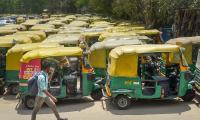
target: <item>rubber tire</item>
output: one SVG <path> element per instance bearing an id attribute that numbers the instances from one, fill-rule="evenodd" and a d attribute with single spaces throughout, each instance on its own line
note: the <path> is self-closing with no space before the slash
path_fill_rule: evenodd
<path id="1" fill-rule="evenodd" d="M 35 98 L 36 97 L 30 96 L 26 96 L 24 102 L 25 107 L 28 109 L 32 110 L 34 108 Z"/>
<path id="2" fill-rule="evenodd" d="M 0 88 L 0 95 L 3 95 L 5 91 L 4 87 L 2 85 Z"/>
<path id="3" fill-rule="evenodd" d="M 9 89 L 11 90 L 9 90 L 11 95 L 17 95 L 19 91 L 19 88 L 17 84 L 14 84 L 10 86 Z"/>
<path id="4" fill-rule="evenodd" d="M 116 107 L 120 110 L 125 110 L 129 108 L 127 107 L 129 107 L 131 103 L 131 99 L 127 97 L 129 96 L 126 95 L 121 95 L 117 96 L 114 100 L 114 103 Z M 123 100 L 126 104 L 123 106 L 120 105 L 121 100 Z"/>
<path id="5" fill-rule="evenodd" d="M 90 96 L 91 96 L 92 99 L 96 101 L 100 100 L 103 96 L 103 94 L 101 90 L 102 89 L 98 89 L 98 90 L 93 91 Z"/>
<path id="6" fill-rule="evenodd" d="M 185 95 L 181 97 L 185 102 L 189 102 L 193 100 L 195 97 L 195 91 L 193 90 L 187 90 Z"/>

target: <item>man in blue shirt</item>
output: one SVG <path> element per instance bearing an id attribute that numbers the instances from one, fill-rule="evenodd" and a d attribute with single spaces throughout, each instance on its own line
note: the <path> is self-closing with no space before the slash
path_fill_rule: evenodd
<path id="1" fill-rule="evenodd" d="M 48 92 L 48 82 L 52 79 L 48 77 L 48 74 L 51 74 L 53 69 L 52 67 L 51 69 L 50 63 L 47 63 L 47 61 L 44 61 L 42 64 L 42 70 L 38 76 L 37 85 L 38 83 L 38 93 L 36 97 L 35 102 L 34 108 L 32 113 L 32 117 L 31 120 L 36 120 L 36 115 L 40 109 L 44 102 L 51 108 L 55 115 L 57 119 L 58 120 L 67 120 L 67 118 L 61 118 L 56 108 L 55 102 L 57 102 L 57 99 L 52 95 Z"/>

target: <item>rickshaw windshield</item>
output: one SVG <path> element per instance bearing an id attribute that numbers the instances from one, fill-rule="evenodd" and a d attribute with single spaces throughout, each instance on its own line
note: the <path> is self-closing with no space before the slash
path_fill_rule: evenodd
<path id="1" fill-rule="evenodd" d="M 142 79 L 151 79 L 152 76 L 166 76 L 165 70 L 166 64 L 162 57 L 162 54 L 160 53 L 147 53 L 143 54 L 140 54 L 138 58 L 138 75 L 140 75 Z M 141 66 L 142 64 L 142 68 Z"/>
<path id="2" fill-rule="evenodd" d="M 189 66 L 185 57 L 184 54 L 185 49 L 184 48 L 180 48 L 181 61 L 181 62 L 184 67 L 188 67 Z"/>

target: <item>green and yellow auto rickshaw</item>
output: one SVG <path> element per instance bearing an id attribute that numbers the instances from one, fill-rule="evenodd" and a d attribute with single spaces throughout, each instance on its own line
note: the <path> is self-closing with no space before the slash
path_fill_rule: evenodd
<path id="1" fill-rule="evenodd" d="M 17 17 L 16 22 L 18 24 L 20 24 L 26 21 L 26 19 L 25 18 L 20 16 L 21 17 Z"/>
<path id="2" fill-rule="evenodd" d="M 37 24 L 39 24 L 40 20 L 38 19 L 29 19 L 27 20 L 21 24 L 26 27 L 26 30 L 30 30 L 31 27 Z"/>
<path id="3" fill-rule="evenodd" d="M 104 32 L 105 32 L 106 29 L 102 28 L 88 28 L 90 29 L 85 29 L 82 33 L 81 32 L 82 38 L 86 43 L 88 47 L 92 47 L 90 46 L 96 42 L 98 42 L 98 39 L 100 35 Z"/>
<path id="4" fill-rule="evenodd" d="M 55 26 L 50 24 L 36 24 L 29 29 L 32 31 L 42 31 L 46 33 L 46 36 L 53 35 L 51 34 L 56 34 L 58 31 L 58 29 L 55 29 Z"/>
<path id="5" fill-rule="evenodd" d="M 33 43 L 42 42 L 46 37 L 46 33 L 42 31 L 20 31 L 22 32 L 17 32 L 13 35 L 18 35 L 21 36 L 19 35 L 24 36 L 30 37 Z"/>
<path id="6" fill-rule="evenodd" d="M 200 36 L 197 36 L 193 37 L 183 37 L 172 39 L 166 42 L 166 44 L 173 44 L 178 45 L 184 48 L 185 48 L 185 50 L 184 54 L 189 65 L 191 71 L 194 72 L 196 67 L 195 67 L 197 59 L 198 51 L 200 47 Z"/>
<path id="7" fill-rule="evenodd" d="M 0 28 L 0 36 L 3 36 L 12 34 L 17 32 L 17 30 L 4 29 Z"/>
<path id="8" fill-rule="evenodd" d="M 197 100 L 200 102 L 200 51 L 199 49 L 196 63 L 196 69 L 195 69 L 193 81 L 192 80 L 193 87 L 195 90 Z"/>
<path id="9" fill-rule="evenodd" d="M 74 46 L 79 46 L 79 39 L 81 35 L 79 34 L 54 34 L 56 35 L 51 35 L 42 42 L 42 43 L 46 44 L 44 43 L 57 43 L 61 45 L 64 45 L 65 47 Z"/>
<path id="10" fill-rule="evenodd" d="M 127 45 L 137 45 L 149 43 L 151 40 L 151 39 L 145 36 L 120 36 L 118 37 L 111 37 L 107 38 L 103 41 L 102 42 L 98 42 L 92 45 L 89 50 L 88 59 L 91 66 L 93 67 L 97 77 L 105 78 L 106 77 L 106 73 L 107 69 L 108 58 L 110 51 L 116 47 Z"/>
<path id="11" fill-rule="evenodd" d="M 116 26 L 107 28 L 107 31 L 110 32 L 126 32 L 136 30 L 143 30 L 146 28 L 143 26 L 133 26 L 129 25 L 131 26 Z"/>
<path id="12" fill-rule="evenodd" d="M 16 44 L 31 43 L 31 41 L 28 37 L 28 40 L 27 37 L 21 37 L 23 38 L 15 37 L 15 40 L 12 35 L 12 37 L 10 36 L 3 36 L 5 37 L 0 37 L 0 94 L 3 94 L 4 92 L 5 83 L 6 73 L 6 54 L 8 50 L 9 49 Z M 12 60 L 14 59 L 13 57 Z"/>
<path id="13" fill-rule="evenodd" d="M 19 76 L 20 64 L 20 60 L 23 55 L 24 54 L 29 51 L 36 49 L 43 48 L 49 48 L 58 47 L 61 45 L 54 43 L 48 43 L 44 44 L 40 43 L 30 43 L 28 44 L 18 44 L 14 46 L 7 51 L 6 58 L 6 63 L 5 80 L 5 85 L 6 85 L 8 89 L 10 94 L 16 95 L 17 94 L 19 90 L 18 91 L 19 85 Z"/>
<path id="14" fill-rule="evenodd" d="M 159 44 L 157 45 L 133 45 L 117 47 L 110 52 L 109 56 L 108 75 L 105 87 L 107 95 L 113 100 L 116 106 L 120 109 L 127 109 L 131 103 L 131 99 L 162 99 L 164 100 L 169 99 L 173 99 L 177 97 L 181 98 L 185 101 L 190 101 L 195 97 L 194 91 L 191 84 L 189 83 L 192 78 L 192 75 L 190 71 L 188 71 L 189 68 L 182 52 L 182 48 L 176 45 L 163 45 Z M 173 56 L 174 52 L 177 55 Z"/>
<path id="15" fill-rule="evenodd" d="M 103 41 L 107 38 L 109 37 L 113 37 L 126 36 L 139 36 L 133 31 L 129 31 L 127 32 L 105 32 L 100 35 L 98 41 Z"/>
<path id="16" fill-rule="evenodd" d="M 52 75 L 52 79 L 49 84 L 50 84 L 49 89 L 50 93 L 56 97 L 56 98 L 61 99 L 69 98 L 70 99 L 79 98 L 90 95 L 94 100 L 98 100 L 103 96 L 102 93 L 101 89 L 99 85 L 95 83 L 95 78 L 93 70 L 89 65 L 87 62 L 87 58 L 83 53 L 82 49 L 78 47 L 56 47 L 58 48 L 40 49 L 30 51 L 23 55 L 21 59 L 20 80 L 19 87 L 20 85 L 20 97 L 27 108 L 33 108 L 34 102 L 34 97 L 36 96 L 31 96 L 28 92 L 28 85 L 27 81 L 33 74 L 41 69 L 40 65 L 46 63 L 44 62 L 49 62 L 55 70 L 54 71 Z"/>

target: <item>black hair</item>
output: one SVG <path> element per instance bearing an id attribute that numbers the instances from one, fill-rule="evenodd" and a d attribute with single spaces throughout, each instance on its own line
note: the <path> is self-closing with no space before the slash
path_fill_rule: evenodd
<path id="1" fill-rule="evenodd" d="M 44 60 L 42 61 L 41 70 L 45 70 L 50 67 L 51 67 L 51 65 L 49 61 L 48 60 Z"/>

